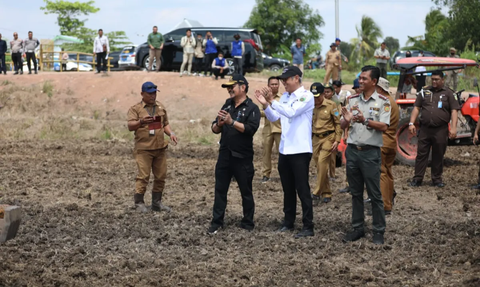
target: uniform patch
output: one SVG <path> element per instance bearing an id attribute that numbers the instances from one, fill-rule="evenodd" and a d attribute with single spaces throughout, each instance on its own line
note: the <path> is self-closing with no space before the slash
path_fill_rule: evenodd
<path id="1" fill-rule="evenodd" d="M 339 112 L 337 110 L 336 112 L 335 110 L 334 115 L 338 117 L 339 116 Z"/>
<path id="2" fill-rule="evenodd" d="M 304 102 L 306 98 L 305 97 L 301 97 L 299 100 L 299 101 Z"/>
<path id="3" fill-rule="evenodd" d="M 390 110 L 390 106 L 388 105 L 389 106 L 384 106 L 384 110 L 385 112 L 389 112 Z"/>
<path id="4" fill-rule="evenodd" d="M 458 100 L 458 98 L 455 94 L 454 99 L 457 100 Z"/>
<path id="5" fill-rule="evenodd" d="M 380 98 L 384 100 L 388 100 L 388 98 L 382 95 L 378 95 L 379 97 Z"/>

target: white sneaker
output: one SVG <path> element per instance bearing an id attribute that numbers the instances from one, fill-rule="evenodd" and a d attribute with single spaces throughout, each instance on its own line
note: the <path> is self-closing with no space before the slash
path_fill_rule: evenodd
<path id="1" fill-rule="evenodd" d="M 184 76 L 182 75 L 184 74 L 180 73 L 180 77 Z"/>
<path id="2" fill-rule="evenodd" d="M 193 73 L 192 76 L 197 76 L 197 73 Z"/>

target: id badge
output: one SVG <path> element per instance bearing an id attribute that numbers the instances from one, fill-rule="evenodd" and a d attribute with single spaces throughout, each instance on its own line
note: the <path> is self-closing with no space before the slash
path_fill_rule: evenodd
<path id="1" fill-rule="evenodd" d="M 149 130 L 149 134 L 150 136 L 154 136 L 155 134 L 155 130 L 153 129 L 151 130 Z"/>
<path id="2" fill-rule="evenodd" d="M 438 103 L 438 108 L 442 108 L 443 107 L 443 103 L 444 102 L 440 101 Z"/>

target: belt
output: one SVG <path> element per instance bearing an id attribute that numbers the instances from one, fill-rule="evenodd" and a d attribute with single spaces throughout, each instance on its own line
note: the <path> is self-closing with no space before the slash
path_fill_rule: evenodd
<path id="1" fill-rule="evenodd" d="M 323 138 L 335 132 L 336 131 L 329 131 L 319 134 L 313 134 L 316 136 L 320 138 Z"/>
<path id="2" fill-rule="evenodd" d="M 359 146 L 354 144 L 348 144 L 348 146 L 357 150 L 361 151 L 365 151 L 375 149 L 379 149 L 379 147 L 370 145 Z"/>

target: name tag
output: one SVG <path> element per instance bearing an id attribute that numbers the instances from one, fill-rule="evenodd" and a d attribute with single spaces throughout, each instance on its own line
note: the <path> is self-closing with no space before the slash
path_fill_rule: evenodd
<path id="1" fill-rule="evenodd" d="M 438 108 L 442 108 L 443 106 L 443 105 L 442 101 L 439 101 L 438 104 Z"/>

